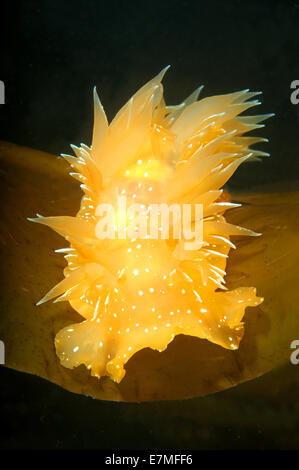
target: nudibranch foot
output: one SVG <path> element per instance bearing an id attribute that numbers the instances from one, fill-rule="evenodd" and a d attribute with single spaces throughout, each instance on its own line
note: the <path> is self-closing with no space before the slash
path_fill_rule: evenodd
<path id="1" fill-rule="evenodd" d="M 237 349 L 244 333 L 244 326 L 242 320 L 246 307 L 258 305 L 264 300 L 256 296 L 255 288 L 242 288 L 225 292 L 216 292 L 213 298 L 200 301 L 196 295 L 187 303 L 182 301 L 183 295 L 173 294 L 174 304 L 172 309 L 143 307 L 144 315 L 141 319 L 137 309 L 136 315 L 126 312 L 129 319 L 123 326 L 117 319 L 117 314 L 99 317 L 66 327 L 58 333 L 55 340 L 56 352 L 63 366 L 73 368 L 83 364 L 91 371 L 91 375 L 97 377 L 108 376 L 118 383 L 125 376 L 124 364 L 137 352 L 147 346 L 155 350 L 163 351 L 177 334 L 187 334 L 208 340 L 228 349 Z M 163 316 L 159 313 L 163 311 Z"/>
<path id="2" fill-rule="evenodd" d="M 64 237 L 70 246 L 62 250 L 68 265 L 64 270 L 64 279 L 47 294 L 39 303 L 58 297 L 57 301 L 67 300 L 85 321 L 65 328 L 57 334 L 55 343 L 58 356 L 65 367 L 72 368 L 84 363 L 95 377 L 108 376 L 119 383 L 125 374 L 124 366 L 131 356 L 147 346 L 162 352 L 178 333 L 208 340 L 227 349 L 237 349 L 244 332 L 243 318 L 246 307 L 259 305 L 264 299 L 257 297 L 254 287 L 240 287 L 229 292 L 225 286 L 226 266 L 230 249 L 236 248 L 230 237 L 261 235 L 251 230 L 227 223 L 224 213 L 239 206 L 224 198 L 222 188 L 241 163 L 269 155 L 250 146 L 267 139 L 243 135 L 250 131 L 265 126 L 260 123 L 273 114 L 243 116 L 242 112 L 260 104 L 258 100 L 251 99 L 260 93 L 247 90 L 197 100 L 202 86 L 178 106 L 165 106 L 161 81 L 166 68 L 136 93 L 119 112 L 110 125 L 94 88 L 94 126 L 91 146 L 71 146 L 76 156 L 62 155 L 72 168 L 70 175 L 80 182 L 83 195 L 80 209 L 76 216 L 40 217 L 31 220 L 48 226 Z M 191 239 L 183 229 L 181 238 L 174 235 L 182 229 L 173 217 L 168 228 L 168 237 L 142 236 L 116 238 L 114 228 L 124 224 L 126 231 L 132 219 L 137 226 L 136 215 L 127 215 L 122 220 L 124 198 L 127 206 L 139 204 L 146 221 L 153 211 L 153 205 L 179 211 L 187 205 L 201 206 L 202 215 L 193 215 L 191 221 L 193 230 L 198 221 L 202 221 L 202 238 L 194 249 L 186 249 L 186 241 Z M 103 207 L 109 207 L 115 220 L 104 237 L 98 236 L 103 227 Z"/>

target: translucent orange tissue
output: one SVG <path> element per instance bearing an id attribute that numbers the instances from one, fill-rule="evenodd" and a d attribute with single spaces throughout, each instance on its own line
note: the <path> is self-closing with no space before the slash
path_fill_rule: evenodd
<path id="1" fill-rule="evenodd" d="M 257 127 L 259 122 L 269 116 L 238 116 L 260 102 L 250 99 L 257 94 L 247 90 L 197 101 L 199 89 L 178 106 L 169 108 L 164 103 L 161 81 L 165 70 L 138 91 L 119 112 L 109 126 L 97 94 L 94 90 L 94 128 L 91 148 L 82 144 L 80 148 L 72 146 L 76 157 L 63 155 L 72 168 L 72 176 L 80 181 L 84 193 L 77 216 L 41 217 L 30 220 L 47 225 L 64 237 L 69 244 L 63 251 L 68 264 L 64 271 L 65 278 L 45 295 L 39 304 L 54 298 L 68 301 L 84 320 L 66 327 L 58 333 L 55 340 L 56 350 L 62 365 L 71 369 L 83 363 L 95 377 L 108 376 L 119 383 L 125 375 L 124 365 L 138 350 L 148 347 L 162 352 L 178 333 L 206 339 L 229 349 L 237 349 L 245 328 L 242 320 L 246 306 L 258 306 L 264 299 L 257 297 L 255 287 L 240 286 L 229 292 L 225 286 L 226 262 L 230 249 L 235 247 L 229 237 L 236 235 L 256 236 L 260 234 L 227 222 L 223 214 L 237 205 L 220 201 L 223 186 L 241 163 L 262 153 L 248 148 L 251 144 L 262 139 L 252 139 L 242 134 Z M 100 203 L 111 204 L 116 209 L 120 195 L 126 196 L 126 204 L 143 204 L 147 209 L 152 204 L 201 204 L 203 208 L 203 242 L 198 249 L 186 250 L 184 237 L 172 243 L 149 236 L 123 239 L 98 239 L 96 233 L 98 218 L 97 208 Z"/>
<path id="2" fill-rule="evenodd" d="M 250 194 L 229 195 L 222 188 L 241 163 L 267 154 L 250 147 L 267 139 L 245 136 L 270 115 L 239 115 L 260 102 L 251 99 L 258 94 L 247 90 L 198 100 L 199 88 L 179 106 L 165 106 L 162 85 L 164 70 L 132 97 L 109 125 L 98 97 L 94 90 L 94 126 L 91 146 L 72 146 L 75 156 L 66 155 L 62 158 L 4 143 L 0 147 L 3 187 L 6 192 L 1 221 L 3 256 L 6 268 L 0 335 L 6 346 L 6 366 L 42 376 L 78 393 L 116 400 L 144 400 L 178 398 L 210 393 L 259 375 L 286 360 L 292 335 L 299 330 L 298 316 L 293 311 L 298 302 L 298 291 L 294 287 L 298 272 L 296 220 L 291 217 L 298 212 L 298 191 L 288 192 L 269 187 Z M 201 246 L 195 250 L 184 250 L 184 238 L 157 239 L 153 238 L 99 239 L 96 235 L 99 205 L 109 203 L 117 210 L 118 198 L 126 195 L 127 205 L 137 203 L 148 208 L 154 204 L 201 205 L 203 234 Z M 25 219 L 35 211 L 45 214 L 30 220 L 49 226 L 67 241 L 42 227 L 34 227 Z M 79 183 L 67 177 L 65 160 L 71 167 L 71 174 Z M 42 294 L 39 304 L 55 298 L 57 303 L 34 306 Z M 58 253 L 64 253 L 66 266 Z M 56 283 L 46 295 L 46 288 Z"/>

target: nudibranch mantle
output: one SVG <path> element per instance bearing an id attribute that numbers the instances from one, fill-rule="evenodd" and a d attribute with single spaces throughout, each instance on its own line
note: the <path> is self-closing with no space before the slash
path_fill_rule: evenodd
<path id="1" fill-rule="evenodd" d="M 118 383 L 125 375 L 124 365 L 138 350 L 148 347 L 162 352 L 177 334 L 183 334 L 205 339 L 229 349 L 237 349 L 244 332 L 243 318 L 246 307 L 259 305 L 264 299 L 257 297 L 255 287 L 242 287 L 229 291 L 225 286 L 227 257 L 231 248 L 236 248 L 230 237 L 236 235 L 259 236 L 255 232 L 226 222 L 224 212 L 237 206 L 228 201 L 221 189 L 241 163 L 267 154 L 249 147 L 254 144 L 268 139 L 246 136 L 247 132 L 263 126 L 262 122 L 271 114 L 243 116 L 239 114 L 261 102 L 250 99 L 259 94 L 248 90 L 210 97 L 198 100 L 201 86 L 178 106 L 165 106 L 161 81 L 168 66 L 138 91 L 117 114 L 110 125 L 94 88 L 94 126 L 91 146 L 71 146 L 76 156 L 62 155 L 72 167 L 71 175 L 78 180 L 84 193 L 77 216 L 39 217 L 30 220 L 49 226 L 67 240 L 69 247 L 57 251 L 64 253 L 67 264 L 63 279 L 40 300 L 38 305 L 58 296 L 55 301 L 68 301 L 84 320 L 60 330 L 55 339 L 56 352 L 63 366 L 71 369 L 84 363 L 94 377 L 109 376 Z M 96 209 L 100 203 L 116 204 L 117 196 L 126 195 L 128 201 L 147 205 L 154 203 L 203 204 L 203 245 L 197 250 L 183 250 L 184 239 L 98 239 L 94 233 L 98 219 Z"/>

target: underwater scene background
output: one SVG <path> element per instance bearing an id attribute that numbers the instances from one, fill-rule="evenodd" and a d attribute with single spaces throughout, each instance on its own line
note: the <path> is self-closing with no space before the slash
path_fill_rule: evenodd
<path id="1" fill-rule="evenodd" d="M 272 157 L 261 162 L 251 162 L 239 168 L 227 186 L 232 192 L 270 183 L 281 183 L 284 188 L 298 187 L 299 106 L 291 103 L 291 83 L 299 77 L 298 57 L 299 43 L 299 1 L 293 0 L 244 2 L 240 1 L 144 1 L 45 1 L 16 1 L 4 12 L 5 24 L 1 46 L 0 78 L 5 84 L 5 105 L 0 105 L 0 139 L 55 154 L 69 153 L 69 143 L 90 142 L 93 117 L 91 103 L 92 89 L 95 84 L 110 121 L 133 92 L 167 65 L 172 65 L 164 80 L 166 101 L 170 103 L 179 103 L 199 85 L 204 85 L 203 97 L 247 88 L 263 91 L 261 113 L 276 113 L 260 134 L 270 139 L 265 149 Z M 299 449 L 299 407 L 298 400 L 299 368 L 289 363 L 263 376 L 218 394 L 185 400 L 144 403 L 120 403 L 95 400 L 71 393 L 40 378 L 0 367 L 0 414 L 1 418 L 0 449 L 76 448 L 81 449 L 240 449 L 244 448 Z"/>

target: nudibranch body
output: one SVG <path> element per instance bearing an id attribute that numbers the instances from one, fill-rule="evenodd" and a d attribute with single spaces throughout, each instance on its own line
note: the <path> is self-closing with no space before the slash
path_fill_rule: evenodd
<path id="1" fill-rule="evenodd" d="M 147 347 L 163 351 L 176 335 L 183 334 L 205 339 L 229 349 L 237 349 L 244 332 L 243 318 L 246 306 L 256 306 L 263 301 L 252 287 L 242 287 L 228 292 L 225 285 L 226 264 L 229 250 L 235 247 L 230 238 L 235 235 L 259 235 L 247 229 L 227 223 L 223 214 L 236 206 L 223 197 L 222 188 L 241 163 L 267 154 L 249 147 L 267 139 L 244 136 L 247 132 L 264 125 L 258 124 L 271 115 L 238 116 L 260 102 L 250 99 L 258 94 L 247 90 L 198 100 L 200 87 L 179 106 L 166 106 L 163 97 L 162 80 L 165 70 L 140 89 L 119 112 L 109 126 L 104 110 L 94 89 L 94 127 L 91 147 L 84 145 L 71 147 L 77 157 L 62 155 L 74 170 L 70 174 L 80 182 L 84 193 L 77 216 L 41 217 L 32 220 L 47 225 L 63 236 L 70 246 L 59 251 L 64 253 L 68 265 L 64 270 L 64 279 L 45 295 L 39 304 L 57 297 L 56 301 L 67 301 L 85 320 L 65 328 L 58 333 L 55 340 L 56 350 L 62 365 L 70 369 L 84 363 L 94 377 L 109 376 L 118 383 L 125 375 L 124 364 L 138 351 Z M 148 235 L 144 237 L 99 239 L 95 233 L 100 219 L 97 209 L 101 204 L 110 204 L 116 208 L 120 195 L 126 196 L 127 205 L 137 203 L 150 210 L 152 204 L 200 204 L 203 210 L 202 221 L 203 238 L 200 247 L 194 250 L 184 250 L 184 235 L 179 240 L 172 235 L 167 239 L 155 239 Z"/>

